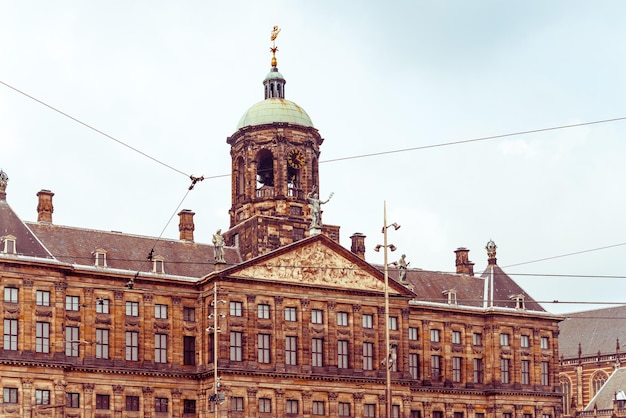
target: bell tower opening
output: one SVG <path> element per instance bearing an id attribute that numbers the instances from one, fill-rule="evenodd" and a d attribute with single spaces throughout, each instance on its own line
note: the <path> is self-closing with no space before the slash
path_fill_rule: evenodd
<path id="1" fill-rule="evenodd" d="M 256 190 L 257 190 L 256 197 L 270 197 L 274 195 L 273 191 L 275 182 L 274 163 L 274 157 L 271 151 L 264 149 L 258 152 L 256 160 L 257 164 L 256 180 L 257 184 Z"/>

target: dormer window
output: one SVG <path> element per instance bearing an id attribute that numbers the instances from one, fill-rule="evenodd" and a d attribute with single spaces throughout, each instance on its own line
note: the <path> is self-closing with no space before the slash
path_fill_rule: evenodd
<path id="1" fill-rule="evenodd" d="M 446 290 L 442 292 L 443 294 L 447 296 L 447 303 L 456 305 L 457 303 L 457 293 L 456 289 L 449 289 L 451 290 Z"/>
<path id="2" fill-rule="evenodd" d="M 515 309 L 521 310 L 525 310 L 525 297 L 522 293 L 517 295 L 513 295 L 509 297 L 509 299 L 515 302 Z"/>
<path id="3" fill-rule="evenodd" d="M 107 267 L 106 256 L 107 252 L 103 249 L 97 249 L 92 253 L 94 256 L 94 262 L 96 267 Z"/>
<path id="4" fill-rule="evenodd" d="M 160 256 L 155 256 L 157 257 L 153 257 L 153 272 L 156 273 L 165 273 L 164 270 L 164 257 Z"/>
<path id="5" fill-rule="evenodd" d="M 16 237 L 11 235 L 10 235 L 3 237 L 2 241 L 3 243 L 3 253 L 8 254 L 16 254 Z"/>

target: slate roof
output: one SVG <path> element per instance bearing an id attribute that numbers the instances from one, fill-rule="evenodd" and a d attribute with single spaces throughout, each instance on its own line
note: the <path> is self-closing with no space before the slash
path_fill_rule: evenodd
<path id="1" fill-rule="evenodd" d="M 448 297 L 443 291 L 456 290 L 457 301 L 458 305 L 475 307 L 479 308 L 483 307 L 485 280 L 491 275 L 489 266 L 481 276 L 474 276 L 416 269 L 408 269 L 406 279 L 413 287 L 419 301 L 439 303 L 448 303 Z M 515 302 L 508 299 L 512 295 L 524 295 L 526 310 L 544 312 L 544 308 L 531 297 L 511 278 L 499 266 L 493 265 L 494 277 L 494 301 L 493 306 L 498 307 L 516 309 Z M 394 280 L 398 277 L 397 269 L 391 268 L 388 275 Z M 383 266 L 378 266 L 382 270 Z"/>
<path id="2" fill-rule="evenodd" d="M 133 271 L 152 272 L 152 262 L 148 260 L 149 252 L 154 248 L 153 257 L 163 256 L 165 274 L 196 278 L 200 278 L 214 271 L 214 254 L 213 246 L 194 242 L 166 239 L 134 235 L 116 232 L 111 232 L 39 223 L 27 223 L 41 241 L 59 261 L 77 265 L 94 266 L 94 251 L 100 249 L 105 250 L 107 267 Z M 237 249 L 225 247 L 225 259 L 227 264 L 236 264 L 242 262 Z"/>
<path id="3" fill-rule="evenodd" d="M 612 354 L 616 352 L 617 338 L 622 343 L 626 342 L 626 305 L 614 307 L 584 311 L 567 314 L 566 319 L 559 324 L 559 353 L 565 358 L 578 358 L 578 347 L 580 342 L 582 356 L 594 356 L 598 354 Z"/>
<path id="4" fill-rule="evenodd" d="M 626 390 L 626 368 L 617 368 L 610 376 L 594 397 L 584 409 L 586 411 L 592 411 L 595 407 L 599 410 L 613 409 L 613 400 L 617 397 L 618 400 L 624 400 L 624 390 Z"/>
<path id="5" fill-rule="evenodd" d="M 0 199 L 0 239 L 10 235 L 15 237 L 16 241 L 16 250 L 18 255 L 42 258 L 52 258 L 52 256 L 46 249 L 29 228 L 15 213 L 5 199 Z M 3 249 L 4 244 L 1 244 Z"/>

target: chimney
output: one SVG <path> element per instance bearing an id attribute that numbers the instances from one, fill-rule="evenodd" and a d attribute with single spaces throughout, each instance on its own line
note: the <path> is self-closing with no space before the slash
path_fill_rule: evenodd
<path id="1" fill-rule="evenodd" d="M 463 247 L 459 247 L 458 249 L 454 251 L 456 255 L 456 274 L 464 274 L 474 276 L 474 271 L 473 269 L 474 263 L 468 260 L 469 249 Z"/>
<path id="2" fill-rule="evenodd" d="M 45 223 L 52 223 L 52 214 L 54 210 L 52 200 L 54 193 L 49 190 L 42 189 L 37 193 L 38 199 L 38 204 L 37 208 L 38 216 L 38 222 Z"/>
<path id="3" fill-rule="evenodd" d="M 350 237 L 352 241 L 351 246 L 351 252 L 358 256 L 361 259 L 365 260 L 365 240 L 366 236 L 362 233 L 356 232 Z"/>
<path id="4" fill-rule="evenodd" d="M 179 230 L 180 234 L 179 238 L 180 240 L 194 242 L 194 231 L 195 227 L 193 217 L 195 214 L 192 210 L 184 209 L 178 213 L 179 217 Z"/>

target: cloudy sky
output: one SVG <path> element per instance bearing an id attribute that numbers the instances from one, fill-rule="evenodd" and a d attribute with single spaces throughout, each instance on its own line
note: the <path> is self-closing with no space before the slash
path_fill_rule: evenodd
<path id="1" fill-rule="evenodd" d="M 315 1 L 108 1 L 0 1 L 0 166 L 10 177 L 7 200 L 22 219 L 36 221 L 37 191 L 48 188 L 55 193 L 53 223 L 177 239 L 178 211 L 184 208 L 196 211 L 196 241 L 208 242 L 215 229 L 228 229 L 230 154 L 226 140 L 247 108 L 263 99 L 262 81 L 270 67 L 270 30 L 278 24 L 278 68 L 287 80 L 286 97 L 304 107 L 324 138 L 320 170 L 322 199 L 334 191 L 334 197 L 324 208 L 323 222 L 342 226 L 341 244 L 349 248 L 352 232 L 367 234 L 367 260 L 380 264 L 382 256 L 371 249 L 382 241 L 383 201 L 387 203 L 388 220 L 403 226 L 388 238 L 405 255 L 413 268 L 453 272 L 455 248 L 467 247 L 479 273 L 486 265 L 485 243 L 492 238 L 498 246 L 498 263 L 537 300 L 552 312 L 562 313 L 593 308 L 608 302 L 626 302 L 626 242 L 624 169 L 626 119 L 626 60 L 624 53 L 626 2 L 616 1 L 361 1 L 357 2 Z M 190 175 L 211 177 L 187 193 Z M 71 116 L 75 121 L 34 100 L 36 99 Z M 456 141 L 461 144 L 427 148 Z"/>

